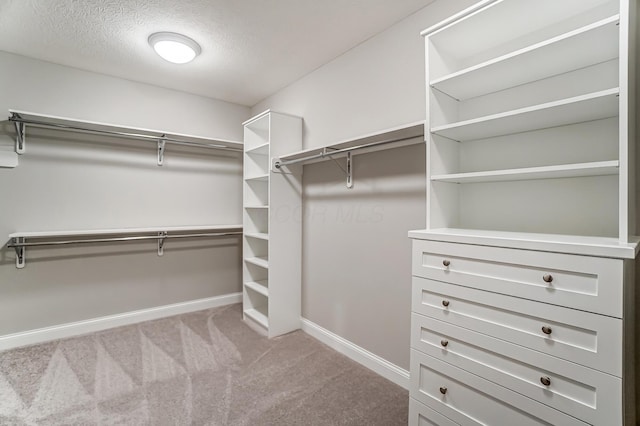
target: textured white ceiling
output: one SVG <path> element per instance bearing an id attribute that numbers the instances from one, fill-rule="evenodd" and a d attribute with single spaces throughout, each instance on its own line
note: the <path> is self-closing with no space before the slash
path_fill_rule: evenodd
<path id="1" fill-rule="evenodd" d="M 433 1 L 429 0 L 0 0 L 0 50 L 88 70 L 189 92 L 251 106 Z M 202 47 L 202 54 L 192 63 L 185 65 L 170 64 L 157 56 L 147 43 L 148 36 L 158 30 L 182 33 L 198 41 Z"/>

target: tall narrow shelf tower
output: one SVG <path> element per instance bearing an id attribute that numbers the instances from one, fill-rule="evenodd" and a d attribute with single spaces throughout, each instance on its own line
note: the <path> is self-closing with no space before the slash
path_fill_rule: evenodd
<path id="1" fill-rule="evenodd" d="M 243 248 L 243 302 L 244 320 L 257 331 L 269 337 L 277 336 L 300 328 L 301 298 L 301 169 L 291 168 L 284 171 L 271 168 L 271 158 L 302 149 L 302 118 L 266 111 L 244 123 L 244 173 L 243 196 L 244 201 L 243 224 L 244 229 Z"/>
<path id="2" fill-rule="evenodd" d="M 552 424 L 635 425 L 634 376 L 634 260 L 637 254 L 634 176 L 635 140 L 634 84 L 637 0 L 485 0 L 425 31 L 427 91 L 427 229 L 408 233 L 413 240 L 413 279 L 411 349 L 410 424 L 422 424 L 427 419 L 438 424 Z"/>

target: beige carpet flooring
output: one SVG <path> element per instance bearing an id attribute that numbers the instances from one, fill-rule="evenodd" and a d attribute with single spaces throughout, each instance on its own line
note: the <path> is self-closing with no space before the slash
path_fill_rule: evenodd
<path id="1" fill-rule="evenodd" d="M 241 304 L 223 307 L 152 321 L 58 341 L 0 352 L 0 425 L 376 425 L 387 426 L 407 424 L 408 392 L 334 351 L 300 331 L 269 340 L 253 332 L 241 321 Z"/>

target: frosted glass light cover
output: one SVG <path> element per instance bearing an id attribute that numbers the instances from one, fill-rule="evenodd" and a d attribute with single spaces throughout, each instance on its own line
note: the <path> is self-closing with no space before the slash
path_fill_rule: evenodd
<path id="1" fill-rule="evenodd" d="M 193 40 L 180 34 L 163 32 L 165 33 L 154 33 L 149 38 L 149 42 L 159 56 L 172 63 L 181 64 L 187 63 L 193 60 L 201 51 L 200 46 Z"/>

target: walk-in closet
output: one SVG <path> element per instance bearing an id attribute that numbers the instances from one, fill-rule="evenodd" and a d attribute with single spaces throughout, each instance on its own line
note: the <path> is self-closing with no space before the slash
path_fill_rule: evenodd
<path id="1" fill-rule="evenodd" d="M 555 425 L 640 426 L 640 319 L 637 257 L 640 246 L 638 187 L 640 0 L 364 0 L 342 1 L 0 0 L 0 425 L 243 425 L 464 426 Z"/>

